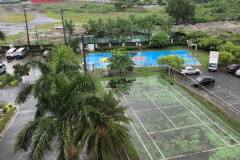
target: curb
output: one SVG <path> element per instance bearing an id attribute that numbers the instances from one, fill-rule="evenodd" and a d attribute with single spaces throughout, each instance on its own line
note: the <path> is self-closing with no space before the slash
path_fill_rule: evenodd
<path id="1" fill-rule="evenodd" d="M 6 125 L 0 134 L 0 141 L 4 136 L 4 135 L 8 129 L 11 125 L 17 114 L 19 110 L 19 106 L 16 105 L 16 110 L 15 111 L 8 122 L 7 123 Z"/>

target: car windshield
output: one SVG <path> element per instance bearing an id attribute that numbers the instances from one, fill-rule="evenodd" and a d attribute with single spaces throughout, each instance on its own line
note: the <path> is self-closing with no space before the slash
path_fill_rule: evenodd
<path id="1" fill-rule="evenodd" d="M 198 77 L 197 79 L 196 77 L 196 81 L 200 82 L 201 81 L 204 79 L 202 77 Z"/>
<path id="2" fill-rule="evenodd" d="M 216 67 L 216 64 L 211 63 L 210 62 L 209 67 Z"/>

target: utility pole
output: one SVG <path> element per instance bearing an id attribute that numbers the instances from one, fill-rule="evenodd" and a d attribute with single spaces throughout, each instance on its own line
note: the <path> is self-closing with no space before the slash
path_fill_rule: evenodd
<path id="1" fill-rule="evenodd" d="M 27 37 L 28 49 L 30 49 L 30 44 L 29 33 L 28 24 L 26 12 L 26 10 L 24 7 L 24 11 L 25 23 L 26 27 Z"/>
<path id="2" fill-rule="evenodd" d="M 81 35 L 82 49 L 83 58 L 84 62 L 84 73 L 86 74 L 87 73 L 87 69 L 86 58 L 85 46 L 84 41 L 84 37 L 85 36 Z"/>
<path id="3" fill-rule="evenodd" d="M 62 24 L 64 37 L 64 44 L 67 45 L 66 36 L 65 29 L 64 20 L 63 13 L 63 9 L 61 7 L 61 14 Z"/>

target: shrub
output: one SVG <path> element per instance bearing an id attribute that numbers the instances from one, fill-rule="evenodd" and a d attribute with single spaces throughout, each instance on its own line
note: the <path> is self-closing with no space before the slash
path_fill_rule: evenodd
<path id="1" fill-rule="evenodd" d="M 6 74 L 5 75 L 1 75 L 0 78 L 0 88 L 7 87 L 16 86 L 21 80 L 18 76 L 14 75 Z"/>
<path id="2" fill-rule="evenodd" d="M 219 38 L 220 37 L 214 36 L 210 36 L 212 37 L 208 37 L 200 38 L 199 40 L 199 44 L 198 42 L 199 46 L 203 49 L 210 50 L 218 50 L 221 45 L 224 44 L 224 40 Z"/>
<path id="3" fill-rule="evenodd" d="M 169 36 L 168 34 L 164 32 L 161 32 L 157 34 L 152 38 L 151 42 L 151 46 L 154 47 L 167 47 L 170 43 Z"/>
<path id="4" fill-rule="evenodd" d="M 13 66 L 14 70 L 14 74 L 20 77 L 24 76 L 29 74 L 30 69 L 27 64 L 17 64 Z"/>
<path id="5" fill-rule="evenodd" d="M 225 51 L 224 51 L 220 53 L 220 63 L 224 65 L 226 65 L 234 61 L 235 58 L 234 57 L 232 53 Z"/>

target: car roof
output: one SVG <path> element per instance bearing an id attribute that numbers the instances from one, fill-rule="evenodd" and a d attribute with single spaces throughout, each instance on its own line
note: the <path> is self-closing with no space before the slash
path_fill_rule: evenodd
<path id="1" fill-rule="evenodd" d="M 12 52 L 16 50 L 16 48 L 12 48 L 7 51 L 8 52 Z"/>
<path id="2" fill-rule="evenodd" d="M 17 52 L 20 52 L 24 50 L 26 48 L 22 47 L 18 49 L 17 48 Z"/>
<path id="3" fill-rule="evenodd" d="M 211 79 L 215 79 L 213 77 L 209 76 L 201 76 L 199 77 L 205 79 L 206 78 Z"/>
<path id="4" fill-rule="evenodd" d="M 235 67 L 236 66 L 240 66 L 240 64 L 233 64 L 229 66 Z"/>

